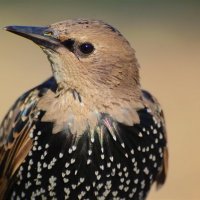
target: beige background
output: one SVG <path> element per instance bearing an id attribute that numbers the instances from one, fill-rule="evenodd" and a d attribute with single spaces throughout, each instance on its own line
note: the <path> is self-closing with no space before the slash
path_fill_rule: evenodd
<path id="1" fill-rule="evenodd" d="M 148 89 L 154 93 L 160 101 L 164 109 L 167 123 L 170 155 L 170 164 L 168 178 L 164 187 L 157 192 L 153 188 L 148 199 L 153 200 L 200 200 L 200 106 L 200 15 L 200 1 L 174 1 L 123 0 L 79 1 L 53 1 L 55 0 L 41 1 L 14 1 L 9 2 L 0 0 L 0 26 L 10 25 L 14 24 L 21 25 L 44 25 L 69 18 L 75 18 L 82 17 L 103 19 L 119 29 L 131 43 L 136 50 L 138 59 L 141 65 L 141 81 L 144 88 Z M 29 41 L 17 36 L 4 31 L 0 29 L 0 120 L 4 116 L 9 107 L 20 94 L 44 80 L 51 74 L 50 68 L 46 57 L 38 47 Z"/>

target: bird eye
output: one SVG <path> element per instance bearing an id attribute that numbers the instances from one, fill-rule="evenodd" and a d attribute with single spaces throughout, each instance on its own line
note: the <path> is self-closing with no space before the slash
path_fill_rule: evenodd
<path id="1" fill-rule="evenodd" d="M 88 43 L 84 43 L 79 46 L 80 51 L 85 54 L 89 54 L 93 52 L 94 50 L 94 46 L 90 43 L 86 42 Z"/>

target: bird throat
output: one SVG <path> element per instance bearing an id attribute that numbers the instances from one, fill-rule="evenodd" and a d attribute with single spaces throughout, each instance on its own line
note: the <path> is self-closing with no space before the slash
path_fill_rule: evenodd
<path id="1" fill-rule="evenodd" d="M 41 120 L 44 122 L 53 122 L 53 133 L 55 134 L 62 131 L 66 129 L 70 129 L 73 134 L 82 135 L 87 129 L 94 130 L 97 126 L 99 121 L 103 113 L 107 114 L 111 117 L 118 122 L 131 126 L 135 124 L 139 123 L 139 117 L 137 111 L 138 110 L 144 107 L 142 103 L 133 101 L 133 102 L 121 99 L 114 101 L 114 99 L 104 98 L 98 97 L 94 98 L 94 96 L 83 97 L 76 91 L 69 91 L 63 94 L 58 95 L 50 90 L 48 90 L 46 94 L 41 98 L 37 106 L 38 109 L 44 111 L 45 113 Z"/>

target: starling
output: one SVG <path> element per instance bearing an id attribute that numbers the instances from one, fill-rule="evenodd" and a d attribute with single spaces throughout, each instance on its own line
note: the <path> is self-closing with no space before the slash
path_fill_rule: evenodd
<path id="1" fill-rule="evenodd" d="M 41 47 L 50 62 L 53 74 L 48 80 L 23 94 L 15 103 L 8 112 L 0 126 L 0 199 L 93 199 L 120 199 L 128 199 L 141 200 L 145 199 L 151 186 L 155 182 L 159 186 L 165 182 L 168 158 L 166 131 L 163 113 L 157 100 L 148 92 L 141 89 L 139 77 L 139 65 L 135 56 L 135 52 L 128 42 L 118 30 L 100 20 L 75 19 L 56 23 L 49 26 L 34 27 L 26 26 L 6 26 L 6 30 L 29 39 Z"/>

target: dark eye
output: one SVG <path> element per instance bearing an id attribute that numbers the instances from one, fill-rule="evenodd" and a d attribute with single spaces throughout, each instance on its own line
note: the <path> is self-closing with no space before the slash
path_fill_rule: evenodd
<path id="1" fill-rule="evenodd" d="M 85 54 L 89 54 L 93 52 L 94 50 L 94 46 L 90 43 L 84 43 L 80 45 L 79 48 L 81 52 Z"/>

